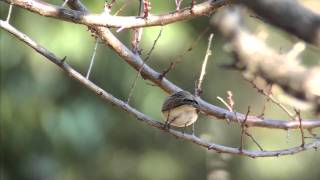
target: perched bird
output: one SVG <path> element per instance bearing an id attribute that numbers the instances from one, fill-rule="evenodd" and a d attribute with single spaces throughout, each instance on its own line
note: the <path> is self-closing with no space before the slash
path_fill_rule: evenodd
<path id="1" fill-rule="evenodd" d="M 167 97 L 163 104 L 162 109 L 163 116 L 165 117 L 166 121 L 166 125 L 168 126 L 172 125 L 178 127 L 184 127 L 188 126 L 192 124 L 197 120 L 198 116 L 199 109 L 199 105 L 194 96 L 190 93 L 186 91 L 179 91 Z"/>

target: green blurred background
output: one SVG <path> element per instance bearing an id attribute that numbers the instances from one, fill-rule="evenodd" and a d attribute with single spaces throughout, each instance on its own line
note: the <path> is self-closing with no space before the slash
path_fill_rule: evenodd
<path id="1" fill-rule="evenodd" d="M 52 180 L 119 179 L 177 180 L 210 179 L 259 179 L 263 180 L 276 179 L 306 179 L 313 180 L 320 179 L 320 152 L 312 150 L 290 156 L 254 159 L 245 157 L 224 155 L 208 151 L 191 143 L 180 140 L 138 121 L 116 107 L 104 102 L 94 94 L 71 79 L 57 67 L 2 29 L 0 33 L 1 81 L 1 139 L 0 143 L 1 153 L 1 180 Z M 67 56 L 67 62 L 84 75 L 87 71 L 94 44 L 94 40 L 85 26 L 70 23 L 48 18 L 14 7 L 11 24 L 60 57 Z M 225 70 L 219 66 L 232 62 L 232 56 L 224 51 L 224 41 L 218 32 L 214 32 L 213 47 L 213 54 L 210 58 L 203 87 L 203 98 L 216 105 L 224 107 L 215 97 L 219 96 L 224 97 L 227 90 L 233 91 L 236 109 L 244 114 L 250 104 L 253 114 L 259 114 L 265 101 L 238 72 Z M 208 25 L 210 17 L 202 17 L 186 22 L 181 22 L 165 26 L 160 39 L 148 63 L 154 69 L 161 71 L 168 66 L 173 59 L 187 50 L 194 41 Z M 91 76 L 91 80 L 118 98 L 126 100 L 137 72 L 135 71 L 106 46 L 99 44 Z M 168 79 L 184 89 L 193 91 L 194 83 L 198 77 L 206 49 L 209 31 L 201 40 L 168 75 Z M 197 135 L 223 145 L 238 147 L 240 131 L 237 124 L 229 124 L 225 122 L 201 116 L 196 125 Z M 146 114 L 156 119 L 161 120 L 160 108 L 166 94 L 160 89 L 139 78 L 131 101 L 131 105 Z M 292 130 L 287 138 L 287 131 L 256 128 L 249 129 L 266 151 L 295 146 L 300 144 L 299 131 Z M 292 38 L 285 33 L 247 16 L 247 24 L 254 33 L 257 29 L 265 29 L 270 33 L 267 41 L 273 48 L 286 52 L 293 46 Z M 161 27 L 144 28 L 142 44 L 144 58 L 152 45 Z M 151 13 L 160 13 L 175 9 L 173 0 L 158 1 L 151 0 L 152 8 Z M 319 65 L 320 50 L 309 46 L 302 56 L 306 64 Z M 265 116 L 277 119 L 289 119 L 277 106 L 268 103 Z M 103 0 L 82 1 L 94 13 L 102 13 Z M 121 15 L 135 15 L 137 8 L 137 0 L 133 1 Z M 130 45 L 130 33 L 126 30 L 116 34 L 125 44 Z M 316 0 L 302 1 L 320 13 L 320 3 Z M 0 2 L 1 19 L 5 19 L 9 7 L 6 3 Z M 246 149 L 258 149 L 251 141 L 246 140 Z M 125 0 L 117 0 L 114 12 L 123 4 Z M 311 113 L 305 112 L 303 118 L 314 118 Z M 60 6 L 61 1 L 46 1 Z M 190 3 L 185 0 L 184 5 Z"/>

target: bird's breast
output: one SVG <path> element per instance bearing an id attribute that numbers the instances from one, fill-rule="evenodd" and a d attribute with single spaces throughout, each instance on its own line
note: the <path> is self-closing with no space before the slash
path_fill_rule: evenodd
<path id="1" fill-rule="evenodd" d="M 188 105 L 184 105 L 177 107 L 167 111 L 164 111 L 163 114 L 165 118 L 166 122 L 167 120 L 169 124 L 178 127 L 183 127 L 188 126 L 192 124 L 197 120 L 198 116 L 197 109 L 192 106 Z"/>

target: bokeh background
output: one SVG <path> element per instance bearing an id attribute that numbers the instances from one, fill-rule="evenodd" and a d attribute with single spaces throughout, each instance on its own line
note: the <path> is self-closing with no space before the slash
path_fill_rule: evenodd
<path id="1" fill-rule="evenodd" d="M 36 180 L 135 179 L 162 180 L 225 179 L 268 180 L 272 179 L 315 180 L 320 178 L 320 152 L 313 150 L 290 156 L 252 159 L 247 157 L 224 155 L 208 151 L 191 143 L 180 140 L 140 122 L 119 109 L 103 101 L 93 93 L 72 80 L 57 67 L 1 29 L 0 33 L 1 83 L 1 139 L 0 143 L 1 155 L 1 180 Z M 218 96 L 224 97 L 227 90 L 233 91 L 236 109 L 244 114 L 250 104 L 253 114 L 259 114 L 262 110 L 265 99 L 243 79 L 239 72 L 221 69 L 221 65 L 232 62 L 232 56 L 224 50 L 225 40 L 216 32 L 211 30 L 203 36 L 199 42 L 167 76 L 173 82 L 186 90 L 193 91 L 194 83 L 199 75 L 202 61 L 205 54 L 209 33 L 214 32 L 212 55 L 209 60 L 206 77 L 203 85 L 204 99 L 221 107 L 224 105 L 215 98 Z M 94 45 L 94 40 L 85 26 L 70 23 L 48 18 L 14 7 L 12 15 L 11 24 L 60 57 L 67 56 L 67 62 L 84 75 L 87 71 Z M 164 27 L 161 37 L 148 63 L 152 67 L 158 71 L 165 69 L 173 59 L 185 52 L 199 35 L 207 28 L 210 17 L 202 17 L 186 22 L 179 22 Z M 99 44 L 91 76 L 91 80 L 121 100 L 126 100 L 137 72 L 116 55 L 109 47 Z M 228 124 L 224 121 L 216 120 L 201 116 L 196 125 L 196 134 L 217 143 L 238 148 L 240 131 L 237 124 Z M 130 104 L 134 107 L 155 119 L 162 120 L 160 109 L 166 94 L 160 89 L 139 78 Z M 300 145 L 299 131 L 293 130 L 289 132 L 281 130 L 251 128 L 249 130 L 266 150 L 272 150 Z M 258 19 L 248 16 L 253 13 L 248 12 L 246 23 L 252 33 L 262 29 L 268 33 L 267 43 L 276 50 L 287 52 L 295 41 L 291 36 L 262 22 Z M 152 45 L 161 27 L 144 28 L 142 44 L 144 58 Z M 303 63 L 310 66 L 319 65 L 320 49 L 308 46 L 306 51 L 302 55 Z M 152 6 L 151 14 L 175 10 L 174 0 L 158 1 L 151 0 Z M 287 115 L 274 105 L 267 103 L 266 117 L 278 119 L 288 119 Z M 104 0 L 82 1 L 93 13 L 102 13 Z M 120 15 L 136 15 L 138 0 L 132 0 L 130 4 Z M 130 45 L 130 31 L 124 30 L 116 34 L 125 44 Z M 320 12 L 320 2 L 316 0 L 301 1 L 316 12 Z M 9 5 L 0 1 L 1 19 L 5 19 Z M 246 140 L 246 149 L 258 149 L 251 141 Z M 113 9 L 113 13 L 126 1 L 118 0 Z M 314 118 L 311 112 L 303 112 L 303 118 Z M 62 1 L 46 1 L 60 6 Z M 190 3 L 185 0 L 184 6 Z"/>

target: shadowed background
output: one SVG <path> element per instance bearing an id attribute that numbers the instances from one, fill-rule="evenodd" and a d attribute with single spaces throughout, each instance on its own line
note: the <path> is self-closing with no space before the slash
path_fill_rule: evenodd
<path id="1" fill-rule="evenodd" d="M 179 140 L 158 130 L 141 123 L 119 109 L 104 102 L 91 92 L 72 80 L 57 67 L 1 29 L 0 33 L 1 83 L 1 119 L 0 123 L 1 133 L 1 179 L 46 179 L 53 180 L 64 179 L 68 180 L 101 179 L 141 179 L 160 180 L 173 179 L 177 180 L 198 179 L 307 179 L 314 180 L 319 178 L 320 155 L 319 151 L 309 151 L 286 157 L 250 159 L 246 157 L 223 155 L 208 151 L 193 144 Z M 67 62 L 80 72 L 85 75 L 88 68 L 95 41 L 85 26 L 43 17 L 15 7 L 12 14 L 11 24 L 60 57 L 67 56 Z M 217 100 L 217 96 L 225 97 L 225 91 L 230 90 L 234 93 L 235 110 L 245 113 L 250 104 L 253 114 L 260 114 L 265 100 L 249 83 L 244 80 L 239 72 L 222 69 L 220 66 L 232 62 L 232 56 L 224 51 L 224 39 L 215 31 L 212 50 L 213 54 L 209 59 L 206 76 L 203 85 L 203 99 L 223 108 L 222 103 Z M 148 64 L 156 70 L 161 72 L 178 56 L 187 50 L 194 41 L 208 26 L 209 17 L 202 17 L 186 22 L 178 22 L 165 27 Z M 126 101 L 137 72 L 135 71 L 106 46 L 99 44 L 91 76 L 91 80 L 118 98 Z M 181 63 L 168 74 L 167 78 L 185 90 L 193 92 L 195 82 L 198 78 L 205 53 L 210 30 L 201 39 L 191 52 L 185 55 Z M 201 115 L 196 125 L 196 134 L 220 144 L 238 147 L 240 131 L 237 124 L 228 124 L 224 121 L 217 121 Z M 130 103 L 134 107 L 153 118 L 161 120 L 160 109 L 166 95 L 162 90 L 139 78 Z M 272 150 L 299 145 L 299 130 L 291 131 L 287 139 L 287 131 L 256 128 L 248 129 L 266 150 Z M 259 20 L 248 16 L 246 22 L 251 31 L 255 32 L 257 28 L 264 28 L 270 33 L 266 42 L 276 50 L 287 52 L 294 42 L 287 34 L 263 23 Z M 144 28 L 142 42 L 143 58 L 151 47 L 161 27 Z M 151 0 L 152 14 L 175 10 L 174 0 L 160 1 Z M 302 55 L 305 65 L 319 65 L 319 50 L 309 47 Z M 280 119 L 288 119 L 287 115 L 274 105 L 268 102 L 265 117 Z M 93 13 L 101 13 L 104 1 L 82 1 Z M 120 15 L 135 15 L 138 8 L 138 1 L 134 1 Z M 130 31 L 124 30 L 116 34 L 125 44 L 130 45 Z M 305 4 L 310 6 L 320 13 L 320 3 L 315 0 L 305 0 Z M 5 19 L 8 8 L 7 4 L 0 2 L 1 19 Z M 247 139 L 246 148 L 257 149 L 254 143 Z M 115 12 L 124 1 L 118 0 L 114 8 Z M 312 113 L 305 112 L 303 118 L 312 118 Z M 59 5 L 61 1 L 46 1 Z M 184 0 L 184 6 L 190 2 Z"/>

